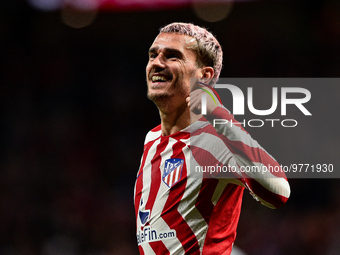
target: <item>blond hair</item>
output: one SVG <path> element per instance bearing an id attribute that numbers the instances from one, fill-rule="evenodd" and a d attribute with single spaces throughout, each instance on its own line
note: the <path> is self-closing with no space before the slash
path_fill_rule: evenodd
<path id="1" fill-rule="evenodd" d="M 197 46 L 191 48 L 196 54 L 197 58 L 196 62 L 199 67 L 208 66 L 212 67 L 214 71 L 214 75 L 212 81 L 211 79 L 210 85 L 213 86 L 217 81 L 219 77 L 222 68 L 223 54 L 221 46 L 215 37 L 206 29 L 196 25 L 189 23 L 174 22 L 165 26 L 160 29 L 160 33 L 175 33 L 189 36 L 195 38 L 197 42 Z"/>

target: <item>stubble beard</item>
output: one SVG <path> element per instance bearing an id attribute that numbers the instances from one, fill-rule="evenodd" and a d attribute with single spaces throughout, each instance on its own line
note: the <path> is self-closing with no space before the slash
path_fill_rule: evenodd
<path id="1" fill-rule="evenodd" d="M 178 82 L 174 82 L 174 86 L 172 88 L 170 87 L 169 89 L 162 93 L 157 93 L 151 94 L 149 90 L 149 88 L 147 94 L 148 99 L 149 99 L 155 103 L 160 109 L 160 107 L 162 108 L 167 106 L 171 103 L 171 99 L 177 94 L 185 98 L 186 98 L 187 94 L 187 93 L 184 88 L 183 84 L 179 84 Z M 168 90 L 172 89 L 171 90 L 171 91 Z"/>

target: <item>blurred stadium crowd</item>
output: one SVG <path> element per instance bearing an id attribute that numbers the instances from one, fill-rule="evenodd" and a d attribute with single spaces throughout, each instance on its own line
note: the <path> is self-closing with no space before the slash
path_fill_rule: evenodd
<path id="1" fill-rule="evenodd" d="M 222 77 L 338 77 L 340 73 L 340 5 L 338 1 L 322 1 L 310 3 L 284 1 L 272 3 L 236 3 L 228 19 L 213 24 L 198 19 L 190 8 L 137 12 L 99 12 L 91 25 L 80 29 L 72 28 L 63 23 L 60 11 L 44 12 L 35 9 L 23 1 L 4 0 L 0 6 L 0 255 L 122 255 L 138 254 L 135 233 L 135 219 L 133 205 L 133 188 L 146 132 L 159 123 L 158 111 L 152 103 L 146 99 L 145 70 L 148 49 L 161 26 L 172 21 L 190 21 L 207 27 L 216 34 L 224 49 L 225 59 Z M 274 211 L 261 207 L 246 193 L 236 244 L 250 255 L 340 255 L 340 199 L 339 180 L 295 179 L 291 181 L 292 197 L 284 207 Z M 329 160 L 339 156 L 339 143 L 335 125 L 329 134 L 322 134 L 322 126 L 301 138 L 302 142 L 310 141 L 306 149 L 317 147 L 320 158 Z M 301 154 L 300 145 L 269 150 L 280 161 L 280 155 L 286 150 L 295 155 Z M 330 100 L 324 100 L 322 107 L 333 110 L 329 116 L 333 118 L 332 123 L 339 124 L 337 112 Z M 324 136 L 329 144 L 315 144 L 309 134 Z M 268 138 L 269 145 L 275 148 L 276 143 Z M 289 140 L 286 136 L 277 139 Z"/>

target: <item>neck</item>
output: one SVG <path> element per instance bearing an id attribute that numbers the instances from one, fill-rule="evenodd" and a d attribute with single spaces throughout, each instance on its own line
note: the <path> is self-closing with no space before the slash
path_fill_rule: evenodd
<path id="1" fill-rule="evenodd" d="M 180 107 L 176 107 L 176 109 L 171 111 L 167 111 L 159 108 L 160 118 L 161 118 L 162 134 L 163 136 L 167 136 L 176 133 L 190 125 L 190 113 L 189 108 L 185 105 L 184 105 Z"/>
<path id="2" fill-rule="evenodd" d="M 181 107 L 177 107 L 175 111 L 166 111 L 159 109 L 161 119 L 162 135 L 162 136 L 166 136 L 174 134 L 187 127 L 192 123 L 198 120 L 203 115 L 196 115 L 190 112 L 190 110 L 187 106 L 186 104 Z"/>

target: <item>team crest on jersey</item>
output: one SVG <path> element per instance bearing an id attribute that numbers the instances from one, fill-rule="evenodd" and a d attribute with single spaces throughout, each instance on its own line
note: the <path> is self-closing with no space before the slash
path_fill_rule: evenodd
<path id="1" fill-rule="evenodd" d="M 165 164 L 162 179 L 165 184 L 170 188 L 181 179 L 184 161 L 183 159 L 173 158 L 171 159 L 167 159 L 165 162 Z"/>

